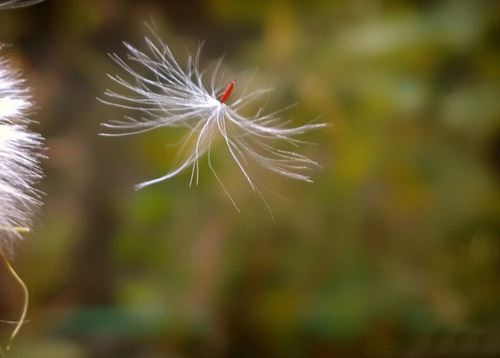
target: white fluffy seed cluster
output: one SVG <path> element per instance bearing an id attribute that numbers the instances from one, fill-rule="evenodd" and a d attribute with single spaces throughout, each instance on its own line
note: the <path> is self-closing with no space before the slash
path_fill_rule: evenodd
<path id="1" fill-rule="evenodd" d="M 134 111 L 136 115 L 126 116 L 121 120 L 112 120 L 102 125 L 109 130 L 102 135 L 113 136 L 123 136 L 140 133 L 163 127 L 179 127 L 187 129 L 181 148 L 190 148 L 186 159 L 177 167 L 160 177 L 137 185 L 137 189 L 166 180 L 191 167 L 191 183 L 197 183 L 199 175 L 199 158 L 206 154 L 210 169 L 222 185 L 211 163 L 210 151 L 215 138 L 221 138 L 231 156 L 254 191 L 259 191 L 247 168 L 249 163 L 253 162 L 271 171 L 290 178 L 303 181 L 312 181 L 308 173 L 318 163 L 295 151 L 281 148 L 281 144 L 285 142 L 295 147 L 302 143 L 297 137 L 309 131 L 325 127 L 324 123 L 307 124 L 299 126 L 291 126 L 291 121 L 281 118 L 282 110 L 266 114 L 262 106 L 252 115 L 248 116 L 243 113 L 242 109 L 266 93 L 267 88 L 245 93 L 236 98 L 230 97 L 234 82 L 224 81 L 220 71 L 221 61 L 210 71 L 200 69 L 199 64 L 200 50 L 194 57 L 190 56 L 185 68 L 178 63 L 168 46 L 152 30 L 152 37 L 145 36 L 147 51 L 144 52 L 125 42 L 128 53 L 127 61 L 114 54 L 110 56 L 124 71 L 127 77 L 117 75 L 109 77 L 123 89 L 119 92 L 109 90 L 105 92 L 105 99 L 101 99 L 104 103 Z"/>
<path id="2" fill-rule="evenodd" d="M 42 176 L 40 165 L 41 154 L 43 139 L 40 135 L 31 131 L 28 127 L 30 121 L 26 116 L 32 106 L 29 92 L 19 74 L 13 70 L 5 59 L 0 58 L 0 249 L 8 256 L 13 255 L 14 243 L 21 237 L 19 233 L 30 228 L 32 215 L 35 208 L 41 204 L 39 199 L 40 193 L 34 188 L 34 184 L 40 180 Z"/>

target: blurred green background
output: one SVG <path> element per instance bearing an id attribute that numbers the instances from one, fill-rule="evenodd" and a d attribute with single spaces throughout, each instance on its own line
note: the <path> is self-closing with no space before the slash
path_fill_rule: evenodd
<path id="1" fill-rule="evenodd" d="M 47 194 L 32 234 L 19 246 L 15 265 L 31 290 L 30 319 L 15 342 L 12 357 L 248 357 L 459 356 L 500 355 L 500 201 L 498 185 L 500 161 L 500 3 L 496 1 L 264 1 L 196 0 L 192 1 L 48 0 L 34 7 L 0 12 L 0 41 L 10 45 L 2 50 L 24 73 L 39 109 L 31 117 L 40 123 L 34 127 L 47 137 L 46 178 L 39 187 Z M 294 102 L 299 104 L 286 113 L 300 124 L 319 117 L 333 126 L 303 138 L 318 144 L 299 149 L 322 164 L 325 169 L 314 172 L 314 184 L 305 184 L 260 171 L 257 175 L 277 219 L 274 224 L 261 199 L 250 190 L 221 142 L 214 153 L 217 170 L 243 211 L 238 215 L 204 162 L 199 186 L 189 189 L 189 172 L 135 193 L 132 185 L 165 173 L 174 163 L 176 149 L 168 146 L 179 134 L 165 128 L 145 135 L 115 139 L 99 137 L 100 123 L 128 113 L 100 104 L 95 98 L 112 85 L 106 74 L 119 72 L 106 53 L 125 54 L 124 39 L 142 50 L 147 21 L 155 21 L 162 37 L 181 59 L 201 40 L 206 42 L 201 56 L 204 65 L 224 55 L 226 73 L 256 73 L 254 83 L 276 89 L 267 100 L 270 111 Z M 0 319 L 16 320 L 21 304 L 19 290 L 3 268 L 0 272 Z M 4 342 L 13 327 L 2 322 L 0 332 Z"/>

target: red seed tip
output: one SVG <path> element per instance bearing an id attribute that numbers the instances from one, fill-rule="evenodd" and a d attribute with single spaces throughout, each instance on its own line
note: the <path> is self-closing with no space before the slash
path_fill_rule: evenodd
<path id="1" fill-rule="evenodd" d="M 231 81 L 227 86 L 219 98 L 220 103 L 223 103 L 228 99 L 232 92 L 234 87 L 235 82 L 233 81 Z"/>

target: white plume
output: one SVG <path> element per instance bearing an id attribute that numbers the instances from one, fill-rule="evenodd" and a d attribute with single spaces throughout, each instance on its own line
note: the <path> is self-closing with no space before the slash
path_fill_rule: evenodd
<path id="1" fill-rule="evenodd" d="M 137 112 L 137 116 L 126 116 L 121 120 L 112 120 L 102 125 L 109 130 L 101 135 L 110 136 L 123 136 L 141 133 L 163 127 L 185 127 L 187 131 L 182 148 L 191 147 L 190 152 L 185 160 L 176 168 L 159 177 L 136 185 L 137 189 L 166 180 L 191 166 L 191 183 L 198 183 L 200 157 L 207 153 L 209 166 L 221 184 L 220 180 L 213 168 L 210 158 L 211 146 L 217 137 L 222 138 L 230 154 L 253 190 L 260 193 L 247 169 L 247 163 L 253 162 L 284 176 L 303 181 L 312 181 L 307 172 L 313 167 L 318 166 L 316 162 L 299 153 L 277 147 L 283 141 L 296 147 L 301 143 L 296 137 L 308 131 L 325 127 L 324 123 L 308 124 L 295 127 L 289 126 L 290 121 L 281 119 L 282 110 L 266 114 L 261 107 L 253 116 L 246 116 L 241 113 L 241 109 L 270 90 L 262 89 L 244 94 L 238 98 L 230 98 L 235 82 L 221 83 L 220 60 L 210 74 L 199 68 L 200 48 L 194 57 L 189 56 L 187 64 L 184 68 L 177 62 L 168 46 L 154 32 L 152 37 L 144 37 L 148 52 L 143 52 L 128 43 L 124 43 L 128 51 L 127 62 L 115 54 L 110 56 L 126 72 L 126 78 L 117 75 L 109 77 L 123 88 L 123 94 L 108 89 L 105 93 L 105 99 L 100 99 L 105 103 Z"/>
<path id="2" fill-rule="evenodd" d="M 30 121 L 26 116 L 32 105 L 28 91 L 24 86 L 24 82 L 5 60 L 0 58 L 0 248 L 6 255 L 12 255 L 14 243 L 20 236 L 19 232 L 30 228 L 32 215 L 34 208 L 40 205 L 40 194 L 33 186 L 42 176 L 39 161 L 41 157 L 41 151 L 43 139 L 40 135 L 31 131 L 28 127 Z"/>

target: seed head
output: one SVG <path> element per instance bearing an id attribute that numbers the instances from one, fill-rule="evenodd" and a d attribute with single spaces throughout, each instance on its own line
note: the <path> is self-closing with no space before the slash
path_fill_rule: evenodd
<path id="1" fill-rule="evenodd" d="M 24 82 L 17 73 L 12 70 L 6 60 L 0 58 L 0 249 L 7 255 L 12 255 L 14 242 L 20 237 L 20 232 L 29 229 L 34 208 L 40 205 L 40 194 L 33 186 L 42 176 L 39 161 L 41 157 L 41 151 L 43 139 L 40 135 L 29 130 L 28 126 L 30 122 L 26 115 L 32 106 L 28 91 L 24 86 Z"/>

